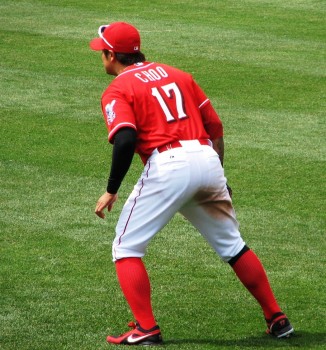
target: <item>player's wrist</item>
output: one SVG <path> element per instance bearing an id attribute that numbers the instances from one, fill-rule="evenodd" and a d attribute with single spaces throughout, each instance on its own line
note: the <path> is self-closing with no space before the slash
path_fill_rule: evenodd
<path id="1" fill-rule="evenodd" d="M 116 194 L 118 191 L 121 184 L 121 181 L 118 181 L 114 179 L 109 178 L 108 180 L 107 191 L 108 193 L 112 194 Z"/>

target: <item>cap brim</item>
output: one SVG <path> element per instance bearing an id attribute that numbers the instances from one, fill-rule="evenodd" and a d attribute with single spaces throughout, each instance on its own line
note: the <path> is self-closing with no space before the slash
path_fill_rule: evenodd
<path id="1" fill-rule="evenodd" d="M 104 42 L 101 38 L 97 38 L 93 39 L 90 43 L 90 48 L 95 51 L 100 51 L 106 49 L 107 47 Z"/>

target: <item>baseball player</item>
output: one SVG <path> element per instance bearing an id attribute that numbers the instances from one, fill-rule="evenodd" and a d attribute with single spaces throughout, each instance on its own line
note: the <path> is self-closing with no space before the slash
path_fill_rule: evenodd
<path id="1" fill-rule="evenodd" d="M 112 163 L 106 191 L 97 202 L 95 212 L 100 218 L 105 218 L 104 209 L 111 211 L 118 198 L 118 190 L 131 164 L 134 153 L 138 153 L 144 164 L 144 170 L 124 206 L 116 227 L 116 235 L 111 249 L 120 286 L 136 321 L 130 323 L 131 330 L 119 336 L 107 336 L 107 342 L 115 344 L 140 345 L 156 345 L 162 342 L 161 332 L 152 310 L 150 281 L 142 259 L 149 243 L 156 233 L 166 225 L 176 212 L 180 212 L 204 237 L 223 261 L 230 265 L 239 279 L 261 306 L 267 325 L 267 333 L 278 338 L 287 337 L 293 332 L 293 327 L 277 303 L 261 262 L 241 237 L 223 169 L 224 144 L 222 123 L 206 95 L 189 74 L 168 65 L 146 61 L 141 49 L 141 40 L 138 30 L 128 23 L 117 22 L 99 27 L 98 36 L 89 43 L 92 50 L 100 51 L 106 73 L 115 77 L 102 96 L 102 110 L 108 130 L 108 140 L 113 146 Z"/>

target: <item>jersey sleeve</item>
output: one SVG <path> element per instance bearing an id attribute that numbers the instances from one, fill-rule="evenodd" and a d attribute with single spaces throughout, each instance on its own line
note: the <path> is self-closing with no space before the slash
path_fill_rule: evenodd
<path id="1" fill-rule="evenodd" d="M 222 122 L 210 102 L 209 100 L 205 105 L 200 108 L 200 110 L 203 122 L 206 131 L 210 136 L 210 140 L 214 140 L 218 138 L 223 137 L 223 126 Z"/>
<path id="2" fill-rule="evenodd" d="M 211 104 L 211 102 L 203 91 L 195 81 L 193 81 L 193 86 L 196 98 L 197 98 L 197 104 L 199 108 L 204 126 L 206 131 L 209 135 L 211 140 L 214 140 L 223 136 L 223 125 L 218 115 Z"/>
<path id="3" fill-rule="evenodd" d="M 101 103 L 102 105 L 102 110 L 104 118 L 108 131 L 108 139 L 110 143 L 114 143 L 113 142 L 114 137 L 118 130 L 125 127 L 132 128 L 137 130 L 134 112 L 131 107 L 130 102 L 127 97 L 123 95 L 117 91 L 113 90 L 108 90 L 103 94 Z"/>

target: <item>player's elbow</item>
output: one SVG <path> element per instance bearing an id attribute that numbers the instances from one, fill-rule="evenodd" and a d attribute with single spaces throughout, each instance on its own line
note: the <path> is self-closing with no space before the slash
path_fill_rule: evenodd
<path id="1" fill-rule="evenodd" d="M 120 149 L 123 150 L 128 150 L 132 149 L 134 150 L 136 146 L 137 136 L 136 130 L 132 128 L 124 128 L 120 130 L 119 130 L 115 136 L 114 139 L 114 145 Z"/>

